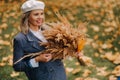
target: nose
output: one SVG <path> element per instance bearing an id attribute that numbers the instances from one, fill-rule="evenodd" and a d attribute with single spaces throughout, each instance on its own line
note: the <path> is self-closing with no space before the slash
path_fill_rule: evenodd
<path id="1" fill-rule="evenodd" d="M 44 15 L 39 15 L 39 18 L 44 18 Z"/>
<path id="2" fill-rule="evenodd" d="M 39 15 L 38 20 L 43 20 L 44 17 L 40 16 Z"/>

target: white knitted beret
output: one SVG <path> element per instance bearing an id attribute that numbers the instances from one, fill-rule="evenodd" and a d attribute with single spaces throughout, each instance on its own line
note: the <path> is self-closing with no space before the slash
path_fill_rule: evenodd
<path id="1" fill-rule="evenodd" d="M 44 2 L 35 0 L 28 0 L 22 4 L 21 9 L 23 13 L 25 13 L 32 10 L 40 9 L 44 10 L 45 5 Z"/>

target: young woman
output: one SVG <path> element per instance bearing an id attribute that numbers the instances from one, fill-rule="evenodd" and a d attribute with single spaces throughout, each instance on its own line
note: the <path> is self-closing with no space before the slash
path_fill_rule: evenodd
<path id="1" fill-rule="evenodd" d="M 25 72 L 25 73 L 29 80 L 66 80 L 66 76 L 64 66 L 60 59 L 53 61 L 51 61 L 52 57 L 52 55 L 48 53 L 44 53 L 39 55 L 32 58 L 30 57 L 26 58 L 15 64 L 14 63 L 21 58 L 26 55 L 31 54 L 29 53 L 34 53 L 39 52 L 45 50 L 45 47 L 39 45 L 39 42 L 47 42 L 47 41 L 41 32 L 41 26 L 43 25 L 44 21 L 44 10 L 45 4 L 43 2 L 35 0 L 29 0 L 25 2 L 24 2 L 21 7 L 23 13 L 21 21 L 21 26 L 20 24 L 21 31 L 14 37 L 13 56 L 13 67 L 15 71 L 21 71 Z"/>

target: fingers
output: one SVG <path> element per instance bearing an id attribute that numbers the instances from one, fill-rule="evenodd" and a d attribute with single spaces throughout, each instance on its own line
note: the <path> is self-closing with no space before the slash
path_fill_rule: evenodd
<path id="1" fill-rule="evenodd" d="M 42 54 L 46 57 L 51 57 L 53 55 L 49 54 Z"/>
<path id="2" fill-rule="evenodd" d="M 51 60 L 52 59 L 52 55 L 50 54 L 44 54 L 45 62 L 47 62 Z"/>
<path id="3" fill-rule="evenodd" d="M 40 54 L 40 55 L 35 58 L 37 58 L 37 62 L 47 62 L 51 60 L 52 58 L 52 54 Z"/>

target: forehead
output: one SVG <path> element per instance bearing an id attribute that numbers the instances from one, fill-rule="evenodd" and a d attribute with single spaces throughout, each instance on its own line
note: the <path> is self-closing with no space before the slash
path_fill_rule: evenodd
<path id="1" fill-rule="evenodd" d="M 45 11 L 41 9 L 36 9 L 38 10 L 32 10 L 31 13 L 43 13 Z"/>

